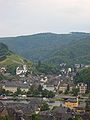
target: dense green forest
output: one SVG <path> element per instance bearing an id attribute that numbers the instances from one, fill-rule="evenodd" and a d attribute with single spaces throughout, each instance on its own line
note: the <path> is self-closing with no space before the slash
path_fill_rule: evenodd
<path id="1" fill-rule="evenodd" d="M 65 34 L 60 34 L 46 33 L 42 33 L 33 35 L 25 36 L 14 37 L 0 38 L 1 43 L 3 41 L 10 49 L 11 50 L 17 54 L 18 54 L 28 59 L 33 61 L 37 61 L 41 60 L 42 61 L 46 61 L 52 64 L 59 64 L 63 62 L 70 63 L 70 64 L 75 63 L 81 63 L 90 64 L 90 33 L 74 32 L 73 33 Z"/>
<path id="2" fill-rule="evenodd" d="M 11 52 L 8 48 L 8 46 L 2 43 L 0 43 L 0 56 L 1 54 L 0 59 L 1 57 L 0 62 L 0 67 L 4 67 L 3 66 L 7 68 L 7 71 L 13 75 L 15 75 L 16 67 L 18 66 L 22 66 L 20 65 L 26 64 L 28 67 L 29 71 L 32 71 L 32 73 L 37 75 L 38 74 L 43 74 L 41 73 L 48 74 L 59 74 L 60 70 L 59 69 L 56 65 L 48 63 L 44 62 L 46 63 L 44 63 L 40 61 L 36 62 L 32 62 L 25 59 Z M 5 77 L 2 75 L 0 75 L 0 80 L 4 79 Z"/>
<path id="3" fill-rule="evenodd" d="M 9 53 L 10 55 L 10 51 L 9 51 L 7 46 L 5 44 L 1 43 L 0 44 L 0 61 L 6 59 L 6 57 Z"/>
<path id="4" fill-rule="evenodd" d="M 88 84 L 89 90 L 90 88 L 90 68 L 85 68 L 87 69 L 84 69 L 77 73 L 76 77 L 75 78 L 75 82 L 77 83 L 80 82 L 78 83 L 82 82 Z"/>
<path id="5" fill-rule="evenodd" d="M 62 49 L 57 50 L 59 51 L 53 51 L 53 52 L 50 56 L 48 60 L 49 62 L 58 64 L 59 63 L 65 62 L 69 64 L 73 64 L 77 63 L 81 64 L 79 63 L 86 64 L 90 64 L 90 38 L 88 38 L 81 41 L 75 42 L 74 42 L 69 45 L 66 46 Z"/>
<path id="6" fill-rule="evenodd" d="M 21 66 L 21 65 L 25 64 L 29 67 L 31 67 L 33 63 L 30 61 L 29 61 L 18 55 L 9 50 L 8 46 L 2 43 L 0 43 L 0 68 L 3 67 L 4 67 L 8 70 L 6 71 L 10 73 L 13 75 L 15 74 L 15 71 L 17 66 Z M 4 76 L 0 74 L 0 80 L 5 79 L 5 76 Z"/>

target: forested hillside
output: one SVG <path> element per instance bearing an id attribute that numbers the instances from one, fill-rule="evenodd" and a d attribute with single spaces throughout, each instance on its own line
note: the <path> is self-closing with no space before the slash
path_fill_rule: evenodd
<path id="1" fill-rule="evenodd" d="M 50 55 L 48 60 L 49 62 L 58 64 L 59 63 L 65 62 L 69 64 L 69 63 L 72 64 L 79 63 L 86 64 L 90 64 L 90 38 L 86 38 L 81 41 L 74 42 L 69 45 L 64 46 L 64 48 L 62 49 L 58 49 L 57 51 L 53 51 L 51 55 Z"/>
<path id="2" fill-rule="evenodd" d="M 90 68 L 85 68 L 87 69 L 84 69 L 77 73 L 76 77 L 75 78 L 75 82 L 78 83 L 82 82 L 88 84 L 89 89 L 90 91 Z"/>
<path id="3" fill-rule="evenodd" d="M 8 48 L 5 44 L 1 43 L 0 44 L 0 61 L 4 60 L 5 58 L 6 60 L 6 57 L 9 53 L 10 55 L 10 52 Z"/>
<path id="4" fill-rule="evenodd" d="M 25 64 L 29 64 L 29 65 L 33 63 L 30 61 L 28 61 L 22 57 L 12 52 L 8 49 L 8 46 L 2 43 L 0 43 L 0 66 L 7 66 L 5 67 L 10 66 L 15 66 Z"/>
<path id="5" fill-rule="evenodd" d="M 90 33 L 72 32 L 74 33 L 66 34 L 60 34 L 46 33 L 42 33 L 33 35 L 25 36 L 14 37 L 0 38 L 0 41 L 3 42 L 9 46 L 10 50 L 11 50 L 16 53 L 28 59 L 35 61 L 41 60 L 42 61 L 47 61 L 53 63 L 58 64 L 62 62 L 70 63 L 84 63 L 89 64 L 90 62 Z"/>

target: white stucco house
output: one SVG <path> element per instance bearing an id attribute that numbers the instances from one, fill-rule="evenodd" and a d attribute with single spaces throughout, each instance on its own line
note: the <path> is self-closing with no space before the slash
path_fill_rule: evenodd
<path id="1" fill-rule="evenodd" d="M 19 75 L 21 77 L 25 77 L 25 75 L 27 72 L 27 67 L 28 66 L 24 65 L 21 67 L 17 67 L 16 70 L 16 75 Z"/>

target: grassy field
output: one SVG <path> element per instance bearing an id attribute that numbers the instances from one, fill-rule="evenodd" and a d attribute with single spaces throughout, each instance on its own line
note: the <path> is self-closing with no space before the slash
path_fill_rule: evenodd
<path id="1" fill-rule="evenodd" d="M 6 66 L 12 64 L 20 64 L 20 65 L 24 64 L 23 58 L 17 55 L 13 54 L 6 57 L 8 58 L 4 59 L 6 60 L 0 61 L 0 66 Z"/>

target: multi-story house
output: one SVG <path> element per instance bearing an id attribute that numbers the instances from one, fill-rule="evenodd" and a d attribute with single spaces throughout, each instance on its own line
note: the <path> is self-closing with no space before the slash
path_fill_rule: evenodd
<path id="1" fill-rule="evenodd" d="M 81 94 L 85 94 L 87 89 L 87 84 L 81 83 L 77 83 L 79 84 L 75 87 L 78 88 L 79 88 L 79 93 Z"/>
<path id="2" fill-rule="evenodd" d="M 27 69 L 26 65 L 22 65 L 24 66 L 18 67 L 16 69 L 16 75 L 19 75 L 21 77 L 25 77 L 26 72 L 27 74 Z"/>

